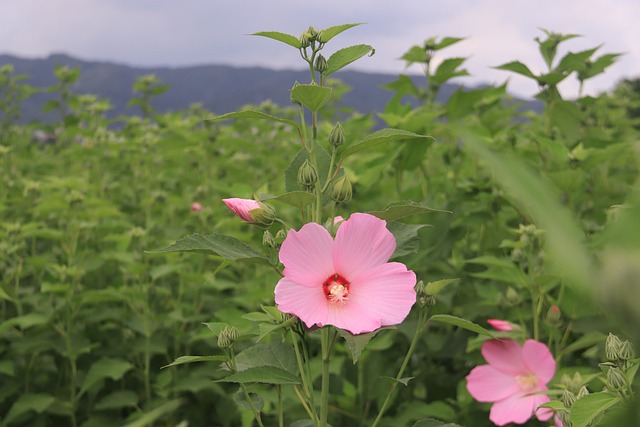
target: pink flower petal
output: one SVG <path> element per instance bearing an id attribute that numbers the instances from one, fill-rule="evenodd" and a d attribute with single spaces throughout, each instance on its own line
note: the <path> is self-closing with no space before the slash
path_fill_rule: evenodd
<path id="1" fill-rule="evenodd" d="M 416 300 L 416 294 L 414 289 L 416 282 L 416 277 L 414 272 L 407 269 L 404 264 L 394 262 L 376 266 L 362 273 L 353 279 L 349 287 L 349 300 L 357 303 L 364 307 L 377 318 L 382 326 L 399 324 L 405 319 Z"/>
<path id="2" fill-rule="evenodd" d="M 549 396 L 544 394 L 535 394 L 530 396 L 536 400 L 534 402 L 535 414 L 539 421 L 546 421 L 550 419 L 554 414 L 553 410 L 546 408 L 539 408 L 539 406 L 546 403 L 550 401 Z M 544 387 L 544 391 L 548 388 Z"/>
<path id="3" fill-rule="evenodd" d="M 532 416 L 535 408 L 535 399 L 530 396 L 513 395 L 505 399 L 499 401 L 493 404 L 490 411 L 490 420 L 499 426 L 502 426 L 511 423 L 523 424 Z"/>
<path id="4" fill-rule="evenodd" d="M 514 376 L 507 375 L 497 370 L 488 364 L 474 367 L 466 378 L 467 382 L 467 389 L 473 398 L 480 402 L 495 402 L 506 398 L 514 394 L 519 392 L 520 388 Z"/>
<path id="5" fill-rule="evenodd" d="M 249 212 L 249 211 L 261 208 L 258 202 L 254 200 L 237 198 L 230 198 L 228 199 L 223 199 L 223 201 L 227 206 L 231 210 L 239 217 L 246 222 L 252 223 L 256 222 Z"/>
<path id="6" fill-rule="evenodd" d="M 510 322 L 498 319 L 489 319 L 488 318 L 487 323 L 495 329 L 499 331 L 511 331 L 514 329 Z"/>
<path id="7" fill-rule="evenodd" d="M 322 326 L 327 323 L 328 306 L 329 304 L 323 291 L 322 285 L 311 287 L 301 285 L 285 277 L 280 280 L 275 289 L 275 301 L 280 312 L 293 314 L 300 318 L 309 327 L 316 325 Z"/>
<path id="8" fill-rule="evenodd" d="M 535 340 L 529 339 L 523 344 L 522 353 L 525 364 L 529 370 L 535 374 L 539 383 L 546 384 L 552 379 L 555 374 L 556 368 L 556 363 L 550 351 L 546 345 Z"/>
<path id="9" fill-rule="evenodd" d="M 529 371 L 523 362 L 522 349 L 516 341 L 508 339 L 503 340 L 491 340 L 483 342 L 482 350 L 482 354 L 486 361 L 492 366 L 503 373 L 515 376 L 528 373 Z"/>
<path id="10" fill-rule="evenodd" d="M 281 247 L 278 257 L 285 267 L 283 274 L 289 279 L 302 285 L 317 287 L 321 290 L 323 282 L 335 272 L 332 259 L 332 250 L 334 243 L 332 238 L 328 231 L 318 224 L 314 223 L 307 223 L 298 231 L 290 230 Z"/>
<path id="11" fill-rule="evenodd" d="M 333 257 L 336 272 L 349 280 L 368 270 L 373 267 L 387 262 L 395 250 L 396 246 L 395 238 L 386 227 L 386 222 L 372 215 L 360 213 L 355 213 L 347 220 L 341 223 L 336 235 Z"/>
<path id="12" fill-rule="evenodd" d="M 328 303 L 328 314 L 326 324 L 332 325 L 338 328 L 346 330 L 353 334 L 357 334 L 371 332 L 381 327 L 380 319 L 374 311 L 369 307 L 353 301 L 347 301 L 344 305 Z"/>

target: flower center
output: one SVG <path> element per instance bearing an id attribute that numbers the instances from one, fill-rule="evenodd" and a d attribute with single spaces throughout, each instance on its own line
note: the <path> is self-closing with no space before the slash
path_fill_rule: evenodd
<path id="1" fill-rule="evenodd" d="M 532 373 L 525 374 L 516 376 L 516 381 L 520 387 L 524 391 L 530 391 L 537 386 L 537 377 Z"/>
<path id="2" fill-rule="evenodd" d="M 335 303 L 344 304 L 348 300 L 348 296 L 349 292 L 348 290 L 349 282 L 344 278 L 338 274 L 334 274 L 329 277 L 323 284 L 323 289 L 325 294 L 327 298 L 330 302 Z"/>

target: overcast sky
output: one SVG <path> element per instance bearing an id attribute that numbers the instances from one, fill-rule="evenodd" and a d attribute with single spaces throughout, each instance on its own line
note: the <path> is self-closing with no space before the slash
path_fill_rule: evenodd
<path id="1" fill-rule="evenodd" d="M 564 43 L 561 52 L 582 50 L 602 45 L 596 55 L 607 53 L 626 53 L 606 73 L 589 81 L 585 93 L 594 94 L 612 88 L 622 77 L 640 77 L 640 0 L 634 0 L 379 0 L 296 0 L 0 0 L 0 52 L 31 58 L 44 57 L 52 53 L 64 53 L 86 60 L 102 60 L 137 66 L 185 66 L 199 64 L 225 64 L 241 66 L 262 66 L 274 68 L 303 68 L 304 64 L 294 48 L 270 40 L 246 35 L 259 31 L 279 31 L 298 35 L 310 25 L 320 28 L 346 23 L 367 23 L 341 34 L 325 47 L 327 53 L 354 44 L 371 44 L 376 50 L 376 54 L 352 64 L 351 69 L 371 72 L 420 73 L 418 65 L 407 69 L 399 57 L 410 47 L 434 36 L 468 37 L 464 41 L 443 51 L 443 57 L 468 56 L 466 67 L 472 76 L 456 79 L 461 84 L 502 83 L 509 78 L 509 92 L 522 96 L 532 96 L 538 89 L 532 81 L 492 67 L 514 60 L 525 62 L 535 73 L 545 70 L 533 38 L 544 36 L 540 28 L 562 33 L 576 33 L 584 36 Z M 578 86 L 571 80 L 562 87 L 564 96 L 575 96 Z"/>

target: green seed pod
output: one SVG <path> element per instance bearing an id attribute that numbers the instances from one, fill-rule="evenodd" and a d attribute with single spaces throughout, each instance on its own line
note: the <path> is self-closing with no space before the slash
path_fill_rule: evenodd
<path id="1" fill-rule="evenodd" d="M 618 360 L 619 356 L 619 350 L 622 343 L 618 337 L 610 333 L 609 334 L 605 343 L 605 357 L 609 360 L 613 361 Z"/>
<path id="2" fill-rule="evenodd" d="M 306 190 L 311 190 L 315 185 L 318 179 L 318 175 L 316 170 L 311 163 L 307 159 L 298 170 L 298 186 Z"/>
<path id="3" fill-rule="evenodd" d="M 333 186 L 331 194 L 331 199 L 337 203 L 344 203 L 350 201 L 352 197 L 352 186 L 347 176 L 343 174 L 343 176 L 337 179 Z"/>
<path id="4" fill-rule="evenodd" d="M 329 141 L 332 146 L 337 147 L 341 145 L 345 142 L 345 136 L 344 131 L 339 121 L 335 125 L 332 129 L 329 135 Z"/>
<path id="5" fill-rule="evenodd" d="M 322 54 L 318 54 L 318 55 L 315 60 L 314 67 L 314 69 L 322 74 L 328 69 L 328 64 L 326 59 Z"/>

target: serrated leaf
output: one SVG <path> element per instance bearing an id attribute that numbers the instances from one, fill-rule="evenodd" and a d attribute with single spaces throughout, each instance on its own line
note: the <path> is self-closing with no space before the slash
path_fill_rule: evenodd
<path id="1" fill-rule="evenodd" d="M 299 378 L 295 375 L 283 369 L 270 366 L 262 366 L 258 367 L 252 367 L 240 372 L 237 372 L 222 379 L 217 380 L 216 382 L 249 383 L 285 384 L 300 384 Z"/>
<path id="2" fill-rule="evenodd" d="M 181 356 L 177 358 L 171 363 L 160 368 L 162 369 L 173 366 L 197 362 L 223 362 L 227 360 L 227 356 L 221 355 L 215 355 L 211 356 Z"/>
<path id="3" fill-rule="evenodd" d="M 131 408 L 136 407 L 138 402 L 138 398 L 137 394 L 132 391 L 128 390 L 123 390 L 112 393 L 106 396 L 97 403 L 95 407 L 98 410 L 104 410 L 126 408 Z"/>
<path id="4" fill-rule="evenodd" d="M 251 35 L 264 37 L 279 41 L 286 44 L 298 49 L 302 48 L 299 38 L 292 35 L 280 32 L 272 31 L 265 31 L 263 32 L 259 32 L 251 34 Z"/>
<path id="5" fill-rule="evenodd" d="M 418 232 L 421 228 L 429 226 L 425 224 L 406 224 L 395 221 L 389 221 L 387 225 L 388 230 L 392 233 L 396 241 L 396 248 L 390 259 L 392 259 L 416 252 L 419 248 L 420 240 L 418 234 Z"/>
<path id="6" fill-rule="evenodd" d="M 142 415 L 134 421 L 123 426 L 124 427 L 145 427 L 152 424 L 153 422 L 170 413 L 176 410 L 184 403 L 184 399 L 178 399 L 169 401 L 154 409 Z"/>
<path id="7" fill-rule="evenodd" d="M 552 400 L 544 404 L 540 405 L 540 408 L 547 408 L 555 410 L 553 411 L 565 410 L 566 408 L 564 404 L 561 401 L 557 400 Z"/>
<path id="8" fill-rule="evenodd" d="M 430 319 L 431 320 L 449 324 L 455 326 L 472 331 L 473 332 L 491 337 L 494 337 L 494 334 L 490 331 L 481 326 L 466 319 L 464 319 L 454 316 L 444 314 L 432 315 Z"/>
<path id="9" fill-rule="evenodd" d="M 435 212 L 439 212 L 452 213 L 449 211 L 441 210 L 428 207 L 418 203 L 412 202 L 399 202 L 391 205 L 382 211 L 369 211 L 368 213 L 381 219 L 388 221 L 393 221 L 413 215 Z"/>
<path id="10" fill-rule="evenodd" d="M 159 250 L 145 251 L 149 253 L 186 252 L 196 252 L 216 255 L 232 261 L 239 260 L 266 261 L 266 257 L 239 240 L 229 236 L 217 234 L 206 235 L 194 234 L 177 241 L 173 244 Z"/>
<path id="11" fill-rule="evenodd" d="M 343 68 L 353 62 L 368 54 L 372 56 L 375 52 L 372 46 L 361 44 L 363 45 L 356 45 L 341 49 L 332 54 L 327 61 L 327 69 L 324 75 L 329 75 Z"/>
<path id="12" fill-rule="evenodd" d="M 291 100 L 301 104 L 311 111 L 316 112 L 326 104 L 331 99 L 332 89 L 329 87 L 321 86 L 313 84 L 296 84 L 291 91 Z"/>
<path id="13" fill-rule="evenodd" d="M 368 333 L 355 335 L 345 330 L 340 329 L 336 328 L 341 337 L 345 339 L 347 348 L 351 354 L 353 363 L 356 364 L 364 348 L 367 344 L 376 334 L 382 330 L 391 329 L 396 329 L 393 327 L 384 327 Z"/>
<path id="14" fill-rule="evenodd" d="M 215 337 L 219 336 L 220 334 L 225 328 L 231 326 L 227 323 L 223 322 L 209 322 L 203 324 L 212 332 Z"/>
<path id="15" fill-rule="evenodd" d="M 465 76 L 469 75 L 468 70 L 458 70 L 457 68 L 463 64 L 466 58 L 448 58 L 441 63 L 438 67 L 435 72 L 431 77 L 430 84 L 440 85 L 452 78 L 461 76 Z"/>
<path id="16" fill-rule="evenodd" d="M 622 400 L 620 397 L 608 392 L 599 392 L 590 394 L 589 394 L 580 398 L 572 405 L 569 417 L 573 427 L 586 427 L 599 416 Z"/>
<path id="17" fill-rule="evenodd" d="M 266 194 L 259 194 L 259 201 L 279 201 L 281 202 L 297 208 L 302 209 L 315 201 L 315 195 L 307 192 L 301 191 L 290 191 L 290 192 L 277 196 L 270 195 Z"/>
<path id="18" fill-rule="evenodd" d="M 220 116 L 215 116 L 207 118 L 207 120 L 216 121 L 231 119 L 257 119 L 268 120 L 288 124 L 298 128 L 298 124 L 295 121 L 274 116 L 259 111 L 247 110 L 242 111 L 234 112 L 224 114 Z"/>
<path id="19" fill-rule="evenodd" d="M 92 364 L 84 380 L 80 394 L 82 394 L 99 382 L 109 378 L 115 381 L 121 379 L 125 373 L 134 368 L 130 362 L 120 359 L 103 357 Z"/>
<path id="20" fill-rule="evenodd" d="M 414 141 L 427 138 L 434 139 L 429 136 L 416 134 L 405 130 L 389 128 L 387 128 L 375 132 L 367 136 L 357 143 L 347 146 L 342 153 L 342 157 L 343 159 L 351 155 L 386 143 L 398 141 Z"/>
<path id="21" fill-rule="evenodd" d="M 535 79 L 538 79 L 533 73 L 526 65 L 519 61 L 511 61 L 513 62 L 506 63 L 494 68 L 514 72 L 521 75 Z"/>
<path id="22" fill-rule="evenodd" d="M 4 419 L 4 424 L 9 424 L 10 422 L 31 411 L 38 413 L 42 413 L 55 402 L 55 398 L 51 395 L 39 393 L 25 393 L 20 395 L 14 403 Z"/>
<path id="23" fill-rule="evenodd" d="M 445 279 L 434 282 L 430 282 L 426 285 L 425 290 L 426 295 L 436 295 L 446 286 L 459 280 L 458 277 L 454 279 Z"/>
<path id="24" fill-rule="evenodd" d="M 364 23 L 354 23 L 352 24 L 344 24 L 330 27 L 322 30 L 321 35 L 321 42 L 325 43 L 327 42 L 337 35 L 353 27 L 358 26 Z"/>
<path id="25" fill-rule="evenodd" d="M 434 50 L 440 50 L 459 42 L 465 39 L 466 38 L 452 37 L 443 37 L 441 41 L 437 42 L 435 45 Z"/>
<path id="26" fill-rule="evenodd" d="M 408 66 L 414 63 L 425 63 L 427 58 L 425 49 L 419 46 L 415 45 L 410 47 L 408 51 L 403 54 L 400 58 L 401 59 L 406 61 Z"/>
<path id="27" fill-rule="evenodd" d="M 271 343 L 269 344 L 257 344 L 242 351 L 236 357 L 236 367 L 238 371 L 244 371 L 250 368 L 269 366 L 281 369 L 293 374 L 298 371 L 295 352 L 291 346 L 283 343 Z"/>

